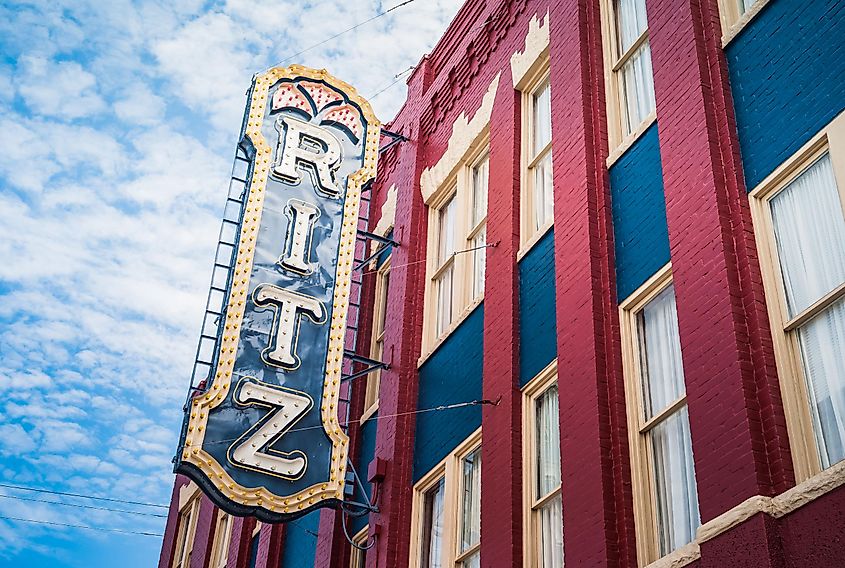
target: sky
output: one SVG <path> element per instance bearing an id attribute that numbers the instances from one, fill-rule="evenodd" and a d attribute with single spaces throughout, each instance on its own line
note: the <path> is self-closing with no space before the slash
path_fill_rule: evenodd
<path id="1" fill-rule="evenodd" d="M 204 1 L 58 0 L 18 2 L 5 0 L 0 9 L 0 567 L 110 567 L 118 557 L 122 568 L 155 566 L 160 549 L 161 537 L 64 527 L 68 524 L 162 534 L 166 509 L 24 491 L 9 485 L 156 504 L 168 504 L 173 482 L 171 463 L 194 356 L 237 136 L 252 75 L 282 61 L 327 69 L 370 99 L 381 121 L 392 119 L 405 97 L 405 72 L 430 51 L 456 12 L 462 0 L 417 0 L 293 58 L 287 58 L 398 4 L 401 0 L 252 0 Z M 63 506 L 42 501 L 82 504 L 100 509 Z M 134 510 L 145 514 L 106 511 L 102 508 Z M 36 524 L 8 518 L 37 520 L 55 524 Z"/>

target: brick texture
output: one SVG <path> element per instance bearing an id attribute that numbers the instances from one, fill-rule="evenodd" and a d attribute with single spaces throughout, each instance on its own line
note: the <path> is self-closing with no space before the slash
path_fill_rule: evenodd
<path id="1" fill-rule="evenodd" d="M 499 406 L 482 408 L 482 458 L 481 535 L 497 535 L 481 539 L 481 565 L 485 567 L 518 566 L 522 559 L 522 509 L 521 396 L 519 388 L 519 276 L 515 256 L 519 248 L 520 110 L 519 95 L 509 85 L 509 77 L 505 76 L 501 81 L 493 106 L 493 114 L 498 119 L 490 128 L 490 170 L 488 196 L 487 240 L 497 246 L 487 251 L 486 264 L 484 328 L 483 397 L 489 400 L 499 400 Z"/>
<path id="2" fill-rule="evenodd" d="M 754 495 L 778 493 L 793 484 L 792 468 L 755 245 L 741 167 L 725 59 L 720 40 L 721 35 L 716 0 L 654 0 L 647 5 L 671 254 L 702 522 L 707 521 Z"/>
<path id="3" fill-rule="evenodd" d="M 566 0 L 552 5 L 550 34 L 554 184 L 555 251 L 562 472 L 563 526 L 566 563 L 577 566 L 602 566 L 635 565 L 629 469 L 614 270 L 612 229 L 607 172 L 605 165 L 607 143 L 599 8 L 597 0 Z"/>
<path id="4" fill-rule="evenodd" d="M 179 490 L 190 482 L 185 476 L 177 475 L 173 487 L 165 528 L 165 532 L 162 544 L 158 566 L 160 568 L 170 568 L 173 562 L 179 517 Z"/>

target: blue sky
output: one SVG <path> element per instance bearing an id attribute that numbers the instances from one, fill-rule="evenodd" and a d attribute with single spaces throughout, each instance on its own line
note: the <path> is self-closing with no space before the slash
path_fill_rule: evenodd
<path id="1" fill-rule="evenodd" d="M 0 483 L 167 504 L 172 484 L 171 459 L 200 324 L 229 170 L 251 75 L 400 2 L 368 0 L 253 0 L 203 1 L 53 0 L 0 4 Z M 369 95 L 379 92 L 429 51 L 456 12 L 461 0 L 418 0 L 290 61 L 325 68 Z M 34 567 L 111 567 L 117 557 L 124 568 L 154 566 L 161 546 L 158 538 L 83 530 L 0 519 L 0 565 Z M 0 488 L 0 516 L 160 533 L 164 519 L 10 499 L 5 495 L 120 508 L 113 504 Z M 392 118 L 405 96 L 404 79 L 371 100 L 382 121 Z"/>

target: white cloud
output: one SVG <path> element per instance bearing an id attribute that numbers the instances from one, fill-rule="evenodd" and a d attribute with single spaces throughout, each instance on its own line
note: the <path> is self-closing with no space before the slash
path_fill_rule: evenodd
<path id="1" fill-rule="evenodd" d="M 74 119 L 91 115 L 104 110 L 105 104 L 97 92 L 97 80 L 95 76 L 82 68 L 79 63 L 72 61 L 55 61 L 40 57 L 23 57 L 22 62 L 22 70 L 18 77 L 19 91 L 28 107 L 38 114 L 65 119 Z"/>

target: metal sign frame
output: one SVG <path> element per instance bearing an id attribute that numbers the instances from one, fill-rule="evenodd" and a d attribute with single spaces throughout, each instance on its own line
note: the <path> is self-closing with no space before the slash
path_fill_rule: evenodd
<path id="1" fill-rule="evenodd" d="M 252 164 L 247 196 L 244 201 L 240 231 L 215 359 L 204 391 L 194 393 L 188 402 L 183 437 L 174 469 L 194 479 L 221 508 L 237 515 L 253 515 L 267 522 L 279 522 L 300 516 L 317 507 L 329 506 L 343 501 L 349 440 L 338 419 L 339 400 L 350 289 L 355 260 L 355 246 L 362 189 L 375 177 L 381 126 L 368 103 L 353 87 L 321 70 L 314 70 L 296 65 L 286 68 L 274 68 L 254 77 L 243 133 L 252 146 Z M 261 386 L 259 378 L 233 375 L 246 308 L 250 301 L 260 306 L 255 289 L 250 294 L 250 282 L 269 175 L 274 166 L 274 149 L 261 131 L 267 119 L 270 90 L 284 80 L 308 80 L 325 85 L 339 92 L 360 111 L 367 124 L 363 137 L 363 166 L 346 177 L 330 321 L 325 322 L 329 330 L 321 399 L 313 403 L 319 407 L 323 431 L 331 442 L 330 478 L 287 495 L 279 495 L 262 486 L 248 487 L 240 484 L 204 447 L 210 413 L 225 401 L 260 403 L 266 393 L 259 388 L 254 395 L 237 385 L 246 381 Z M 256 430 L 272 421 L 272 410 L 257 424 L 251 425 L 241 437 L 258 434 Z M 265 446 L 268 452 L 273 439 L 280 439 L 285 431 L 284 423 Z M 278 326 L 275 312 L 274 327 Z M 228 452 L 238 443 L 234 441 Z"/>

